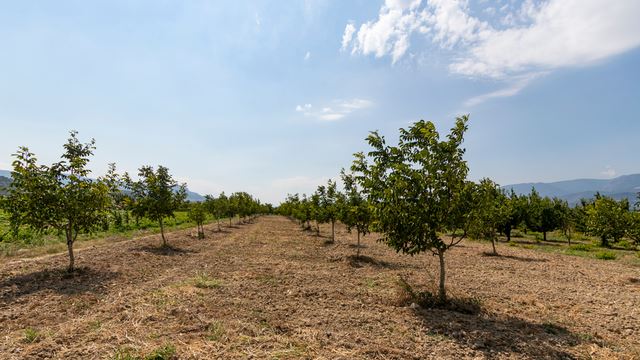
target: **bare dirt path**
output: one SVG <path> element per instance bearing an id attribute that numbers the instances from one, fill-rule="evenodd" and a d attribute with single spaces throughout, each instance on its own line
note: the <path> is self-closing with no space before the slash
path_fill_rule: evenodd
<path id="1" fill-rule="evenodd" d="M 270 216 L 217 233 L 208 227 L 206 240 L 197 240 L 187 231 L 171 232 L 169 239 L 175 250 L 167 252 L 157 250 L 158 236 L 82 250 L 77 264 L 85 267 L 80 274 L 69 278 L 56 269 L 64 269 L 67 259 L 63 254 L 27 262 L 0 264 L 0 359 L 45 358 L 113 358 L 119 353 L 143 354 L 170 343 L 179 359 L 240 358 L 408 359 L 475 358 L 640 358 L 640 269 L 629 265 L 501 246 L 497 249 L 505 256 L 489 257 L 482 255 L 491 245 L 468 242 L 448 255 L 448 284 L 452 296 L 477 297 L 484 311 L 477 315 L 408 306 L 398 280 L 401 276 L 418 290 L 430 288 L 437 275 L 436 259 L 429 256 L 410 257 L 396 254 L 371 236 L 364 238 L 363 261 L 353 260 L 355 236 L 338 227 L 337 244 L 325 245 L 325 239 L 303 231 L 294 223 L 282 217 Z M 33 343 L 26 342 L 25 331 L 29 327 L 39 334 Z"/>

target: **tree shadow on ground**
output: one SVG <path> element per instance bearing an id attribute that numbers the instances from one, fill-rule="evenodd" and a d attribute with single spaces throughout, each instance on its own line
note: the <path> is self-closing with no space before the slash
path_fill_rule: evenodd
<path id="1" fill-rule="evenodd" d="M 402 269 L 417 268 L 414 265 L 407 263 L 400 262 L 398 263 L 375 259 L 375 258 L 365 255 L 355 256 L 357 255 L 349 255 L 344 257 L 344 260 L 352 267 L 357 268 L 361 268 L 365 266 L 370 266 L 375 268 L 384 269 L 390 269 L 395 270 Z"/>
<path id="2" fill-rule="evenodd" d="M 217 228 L 208 230 L 210 233 L 215 234 L 219 234 L 217 233 L 223 234 L 227 234 L 232 232 L 228 230 L 227 230 L 223 228 L 222 227 L 219 231 Z"/>
<path id="3" fill-rule="evenodd" d="M 357 245 L 359 244 L 349 244 L 347 245 L 350 249 L 351 248 L 357 249 L 358 247 L 362 249 L 367 248 L 367 246 L 363 244 Z"/>
<path id="4" fill-rule="evenodd" d="M 161 247 L 146 245 L 133 249 L 133 251 L 144 252 L 153 253 L 151 254 L 166 256 L 172 256 L 183 255 L 191 253 L 197 253 L 197 251 L 193 250 L 180 248 L 169 245 L 165 246 L 159 246 Z"/>
<path id="5" fill-rule="evenodd" d="M 90 293 L 99 294 L 104 292 L 106 288 L 106 284 L 118 276 L 116 272 L 100 270 L 96 270 L 86 267 L 78 268 L 72 273 L 67 272 L 66 269 L 45 269 L 25 274 L 18 275 L 6 278 L 0 282 L 0 302 L 5 303 L 11 303 L 21 297 L 42 291 L 51 290 L 59 294 L 68 295 L 72 295 L 84 293 Z"/>
<path id="6" fill-rule="evenodd" d="M 546 241 L 548 242 L 542 241 L 528 240 L 517 240 L 519 241 L 512 240 L 511 242 L 507 242 L 504 244 L 511 244 L 509 243 L 520 245 L 532 245 L 537 246 L 556 247 L 566 247 L 567 242 L 561 243 L 563 242 L 556 242 L 558 243 Z"/>
<path id="7" fill-rule="evenodd" d="M 484 251 L 486 252 L 481 252 L 482 256 L 489 257 L 493 257 L 499 259 L 508 259 L 526 262 L 547 262 L 548 260 L 549 259 L 537 258 L 523 257 L 512 255 L 496 254 L 492 252 Z"/>
<path id="8" fill-rule="evenodd" d="M 345 257 L 345 259 L 349 264 L 350 266 L 358 268 L 363 267 L 367 265 L 378 268 L 388 268 L 386 269 L 396 268 L 396 265 L 382 260 L 378 260 L 373 258 L 369 256 L 363 255 L 358 256 L 356 255 L 350 255 Z"/>
<path id="9" fill-rule="evenodd" d="M 502 355 L 520 355 L 532 358 L 563 359 L 575 359 L 574 355 L 565 349 L 580 344 L 581 338 L 563 327 L 550 323 L 538 324 L 522 319 L 505 315 L 489 314 L 485 312 L 474 313 L 464 313 L 447 309 L 426 309 L 418 307 L 414 310 L 416 315 L 427 329 L 429 335 L 439 335 L 481 352 L 488 358 L 493 358 Z"/>

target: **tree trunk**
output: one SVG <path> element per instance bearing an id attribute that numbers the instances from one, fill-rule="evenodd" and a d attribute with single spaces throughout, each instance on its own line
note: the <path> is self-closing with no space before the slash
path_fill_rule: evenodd
<path id="1" fill-rule="evenodd" d="M 332 220 L 332 242 L 335 242 L 335 220 Z"/>
<path id="2" fill-rule="evenodd" d="M 74 240 L 72 232 L 71 225 L 68 225 L 66 231 L 67 249 L 68 247 L 69 261 L 68 272 L 71 273 L 75 270 L 74 265 L 75 261 L 74 257 L 73 246 Z"/>
<path id="3" fill-rule="evenodd" d="M 509 226 L 505 231 L 506 239 L 507 237 L 507 242 L 510 242 L 511 240 L 511 229 Z"/>
<path id="4" fill-rule="evenodd" d="M 229 225 L 231 228 L 232 224 L 232 219 L 233 218 L 229 217 Z"/>
<path id="5" fill-rule="evenodd" d="M 545 241 L 546 243 L 547 239 L 547 232 L 545 231 L 543 231 L 543 241 Z"/>
<path id="6" fill-rule="evenodd" d="M 316 236 L 319 236 L 320 231 L 319 226 L 319 224 L 317 220 L 316 223 Z"/>
<path id="7" fill-rule="evenodd" d="M 220 220 L 221 219 L 217 218 L 218 231 L 220 232 L 221 230 Z"/>
<path id="8" fill-rule="evenodd" d="M 492 238 L 491 240 L 492 244 L 493 252 L 494 255 L 498 255 L 495 244 L 495 238 Z"/>
<path id="9" fill-rule="evenodd" d="M 357 256 L 358 260 L 360 256 L 360 233 L 361 232 L 357 231 Z"/>
<path id="10" fill-rule="evenodd" d="M 204 239 L 205 237 L 203 224 L 198 224 L 197 229 L 198 227 L 198 239 Z"/>
<path id="11" fill-rule="evenodd" d="M 604 236 L 602 236 L 601 239 L 601 245 L 604 247 L 610 248 L 608 247 L 610 247 L 608 239 Z"/>
<path id="12" fill-rule="evenodd" d="M 162 217 L 159 221 L 159 223 L 161 231 L 161 235 L 163 243 L 162 247 L 167 247 L 167 244 L 166 239 L 164 233 L 164 227 Z"/>
<path id="13" fill-rule="evenodd" d="M 445 264 L 444 255 L 445 251 L 442 249 L 438 249 L 438 254 L 440 266 L 440 272 L 439 291 L 438 296 L 439 300 L 441 303 L 445 303 L 446 301 L 445 276 Z"/>

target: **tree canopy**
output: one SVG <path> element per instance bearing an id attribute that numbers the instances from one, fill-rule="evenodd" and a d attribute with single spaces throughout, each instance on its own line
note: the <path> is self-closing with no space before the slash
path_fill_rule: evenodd
<path id="1" fill-rule="evenodd" d="M 440 274 L 439 297 L 441 301 L 446 301 L 444 255 L 447 250 L 459 243 L 466 234 L 470 210 L 470 203 L 467 181 L 468 166 L 463 157 L 465 150 L 461 147 L 467 127 L 468 115 L 457 118 L 446 140 L 441 140 L 434 124 L 423 120 L 417 122 L 407 129 L 400 129 L 400 136 L 397 146 L 387 145 L 384 137 L 375 132 L 371 132 L 367 140 L 372 149 L 367 155 L 357 152 L 352 168 L 363 191 L 368 197 L 373 209 L 374 225 L 383 235 L 382 240 L 397 251 L 412 255 L 429 251 L 440 258 Z M 451 235 L 444 236 L 445 231 Z"/>
<path id="2" fill-rule="evenodd" d="M 14 156 L 12 178 L 7 197 L 3 204 L 10 217 L 10 222 L 15 231 L 21 226 L 27 226 L 38 232 L 52 228 L 65 234 L 69 256 L 68 271 L 73 271 L 75 262 L 73 246 L 78 234 L 93 231 L 105 219 L 112 204 L 109 194 L 110 188 L 108 181 L 104 179 L 93 180 L 89 178 L 90 172 L 87 166 L 95 148 L 95 140 L 85 143 L 80 142 L 75 131 L 71 131 L 60 161 L 49 166 L 38 164 L 36 156 L 26 147 L 21 147 Z"/>

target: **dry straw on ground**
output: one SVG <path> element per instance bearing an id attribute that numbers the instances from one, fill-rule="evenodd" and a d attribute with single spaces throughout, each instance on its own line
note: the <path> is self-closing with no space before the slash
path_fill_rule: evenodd
<path id="1" fill-rule="evenodd" d="M 339 227 L 336 244 L 330 245 L 285 218 L 272 216 L 216 233 L 217 226 L 208 227 L 205 240 L 194 239 L 187 230 L 169 234 L 173 249 L 157 251 L 158 236 L 83 249 L 77 256 L 82 270 L 72 278 L 51 269 L 64 269 L 67 260 L 63 254 L 35 259 L 8 261 L 0 266 L 0 359 L 61 359 L 116 358 L 117 354 L 147 354 L 166 345 L 174 346 L 177 359 L 240 358 L 400 359 L 521 358 L 640 358 L 640 281 L 640 269 L 631 265 L 501 246 L 498 250 L 505 256 L 489 257 L 481 255 L 491 245 L 467 242 L 447 255 L 449 293 L 459 299 L 478 299 L 483 311 L 466 313 L 441 309 L 427 309 L 412 304 L 399 279 L 404 279 L 416 293 L 430 288 L 437 274 L 437 260 L 427 255 L 412 257 L 398 255 L 369 236 L 363 239 L 362 259 L 353 258 L 355 237 Z"/>

